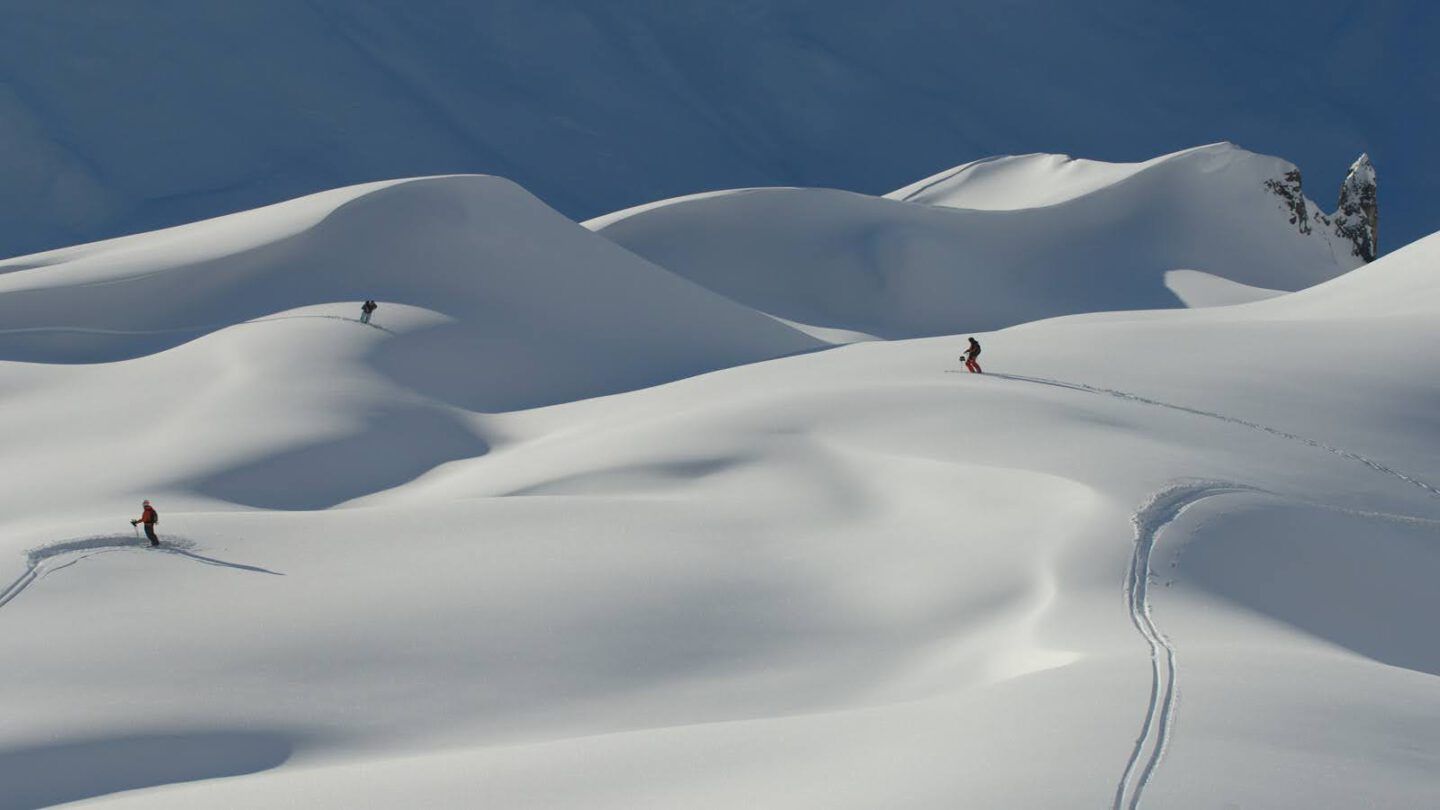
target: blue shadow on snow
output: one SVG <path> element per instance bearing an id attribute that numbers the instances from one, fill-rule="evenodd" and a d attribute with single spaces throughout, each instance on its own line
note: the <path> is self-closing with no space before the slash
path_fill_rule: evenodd
<path id="1" fill-rule="evenodd" d="M 287 761 L 295 750 L 292 738 L 278 733 L 245 731 L 208 731 L 202 732 L 148 733 L 103 737 L 0 750 L 0 810 L 31 810 L 126 791 L 163 785 L 255 773 L 276 767 Z"/>

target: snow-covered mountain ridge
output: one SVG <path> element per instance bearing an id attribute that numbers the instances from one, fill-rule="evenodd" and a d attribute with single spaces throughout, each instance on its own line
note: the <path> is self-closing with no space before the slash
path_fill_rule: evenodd
<path id="1" fill-rule="evenodd" d="M 1113 164 L 1061 155 L 1036 154 L 1017 156 L 998 156 L 968 163 L 885 195 L 889 198 L 957 208 L 980 208 L 988 210 L 1009 210 L 1057 204 L 1125 180 L 1178 155 L 1169 155 L 1134 164 Z M 1283 169 L 1281 175 L 1264 179 L 1264 186 L 1280 197 L 1292 214 L 1291 221 L 1302 234 L 1312 233 L 1311 221 L 1319 223 L 1349 244 L 1351 254 L 1368 263 L 1377 255 L 1378 206 L 1376 172 L 1367 155 L 1363 154 L 1352 165 L 1341 187 L 1335 213 L 1329 216 L 1305 196 L 1300 170 L 1292 165 Z M 1232 149 L 1233 144 L 1218 144 L 1198 149 Z"/>
<path id="2" fill-rule="evenodd" d="M 1289 201 L 1277 199 L 1272 187 L 1297 171 L 1291 163 L 1220 142 L 1133 164 L 1114 164 L 1050 155 L 1002 157 L 964 165 L 878 198 L 820 189 L 749 189 L 727 194 L 698 195 L 643 206 L 590 221 L 586 226 L 649 260 L 724 295 L 788 321 L 828 330 L 895 338 L 997 328 L 1053 316 L 1102 310 L 1172 307 L 1185 300 L 1168 287 L 1167 274 L 1177 270 L 1197 271 L 1261 289 L 1294 290 L 1337 276 L 1361 264 L 1351 242 L 1331 229 L 1295 228 Z M 1319 210 L 1297 187 L 1285 189 L 1307 210 Z"/>

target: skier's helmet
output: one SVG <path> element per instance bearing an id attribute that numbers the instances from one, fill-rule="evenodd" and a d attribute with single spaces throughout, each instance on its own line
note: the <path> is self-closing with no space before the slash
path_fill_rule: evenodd
<path id="1" fill-rule="evenodd" d="M 152 504 L 151 503 L 148 499 L 143 501 L 142 505 L 145 506 L 149 506 Z"/>

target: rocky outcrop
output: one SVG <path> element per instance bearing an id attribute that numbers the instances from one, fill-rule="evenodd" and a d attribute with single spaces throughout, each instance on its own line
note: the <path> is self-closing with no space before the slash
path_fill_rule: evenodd
<path id="1" fill-rule="evenodd" d="M 1367 262 L 1374 260 L 1378 253 L 1378 215 L 1376 173 L 1367 154 L 1362 154 L 1354 163 L 1341 186 L 1336 213 L 1331 217 L 1336 234 L 1351 242 L 1355 255 Z"/>
<path id="2" fill-rule="evenodd" d="M 1295 225 L 1302 234 L 1308 234 L 1312 231 L 1308 212 L 1309 204 L 1303 193 L 1301 175 L 1298 169 L 1291 169 L 1280 179 L 1272 178 L 1265 181 L 1266 188 L 1280 197 L 1290 216 L 1290 224 Z"/>
<path id="3" fill-rule="evenodd" d="M 1301 174 L 1298 169 L 1290 169 L 1282 177 L 1267 179 L 1263 185 L 1279 198 L 1291 224 L 1302 234 L 1310 235 L 1317 226 L 1333 233 L 1332 243 L 1337 249 L 1346 250 L 1366 264 L 1378 256 L 1378 215 L 1376 173 L 1367 154 L 1362 154 L 1351 167 L 1341 187 L 1336 212 L 1332 215 L 1325 215 L 1307 199 L 1303 191 Z"/>

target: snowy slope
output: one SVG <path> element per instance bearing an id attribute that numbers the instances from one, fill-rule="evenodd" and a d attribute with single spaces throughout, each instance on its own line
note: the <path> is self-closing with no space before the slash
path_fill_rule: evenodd
<path id="1" fill-rule="evenodd" d="M 0 807 L 37 807 L 90 797 L 101 807 L 395 806 L 641 808 L 1428 806 L 1440 787 L 1440 690 L 1434 578 L 1440 571 L 1440 359 L 1425 350 L 1440 312 L 1440 234 L 1303 292 L 1227 307 L 1073 315 L 982 335 L 986 376 L 955 373 L 959 337 L 865 343 L 811 353 L 814 342 L 764 316 L 682 281 L 563 220 L 509 184 L 486 178 L 446 178 L 340 191 L 229 219 L 26 259 L 0 277 L 0 308 L 25 324 L 0 342 L 0 492 L 0 631 L 6 643 L 7 722 L 0 728 Z M 482 341 L 440 336 L 391 365 L 384 358 L 443 325 L 495 330 L 526 373 L 483 374 Z M 164 550 L 141 550 L 125 523 L 147 496 L 161 509 Z M 161 335 L 112 335 L 144 290 Z M 578 353 L 598 370 L 590 388 L 565 389 L 549 375 Z M 344 319 L 371 287 L 383 303 L 373 330 Z M 476 381 L 458 393 L 444 387 L 478 366 Z M 219 325 L 190 331 L 192 310 Z M 876 200 L 943 216 L 966 213 Z"/>
<path id="2" fill-rule="evenodd" d="M 510 176 L 570 216 L 582 217 L 704 189 L 803 184 L 878 193 L 958 163 L 1001 152 L 1067 152 L 1116 161 L 1140 159 L 1205 141 L 1230 139 L 1292 159 L 1304 169 L 1310 194 L 1329 208 L 1350 159 L 1368 150 L 1383 171 L 1387 250 L 1434 230 L 1437 220 L 1437 154 L 1424 134 L 1435 129 L 1440 66 L 1430 47 L 1440 31 L 1440 9 L 1416 0 L 1360 5 L 1348 0 L 1314 0 L 1302 15 L 1283 4 L 1115 0 L 1098 7 L 1054 0 L 983 4 L 910 0 L 903 15 L 869 0 L 776 0 L 743 4 L 617 0 L 489 0 L 483 3 L 415 3 L 396 0 L 253 0 L 225 3 L 4 0 L 0 15 L 0 255 L 9 256 L 241 210 L 320 190 L 385 178 L 476 171 Z"/>
<path id="3" fill-rule="evenodd" d="M 387 364 L 400 369 L 429 350 L 451 362 L 462 352 L 473 382 L 460 386 L 471 405 L 493 410 L 603 393 L 812 347 L 812 341 L 667 273 L 587 233 L 508 181 L 474 175 L 370 184 L 332 191 L 258 210 L 158 232 L 0 262 L 0 357 L 17 360 L 100 362 L 149 354 L 231 326 L 301 307 L 334 304 L 326 313 L 356 315 L 364 298 L 425 309 L 452 322 L 403 343 L 417 357 L 394 355 Z M 505 367 L 518 361 L 531 371 L 522 378 Z"/>
<path id="4" fill-rule="evenodd" d="M 701 195 L 633 209 L 588 222 L 588 226 L 635 253 L 726 296 L 792 322 L 891 338 L 982 331 L 1069 313 L 1178 306 L 1181 302 L 1164 281 L 1168 271 L 1199 270 L 1239 284 L 1290 291 L 1331 278 L 1359 264 L 1327 231 L 1300 232 L 1288 222 L 1288 211 L 1264 183 L 1294 168 L 1280 159 L 1253 154 L 1230 144 L 1214 144 L 1126 166 L 1052 156 L 1028 156 L 972 164 L 881 199 L 822 189 L 752 189 L 721 195 Z"/>
<path id="5" fill-rule="evenodd" d="M 75 420 L 75 431 L 88 438 L 78 458 L 55 446 L 12 494 L 37 508 L 61 508 L 70 497 L 64 482 L 85 468 L 91 496 L 131 491 L 142 479 L 152 485 L 184 481 L 196 494 L 271 508 L 320 508 L 399 483 L 453 457 L 484 452 L 488 439 L 469 412 L 509 410 L 642 387 L 716 368 L 812 349 L 819 342 L 666 273 L 578 227 L 505 180 L 452 176 L 354 187 L 170 230 L 28 257 L 0 266 L 0 358 L 11 361 L 6 388 L 13 402 L 116 402 L 113 418 Z M 0 428 L 13 447 L 43 449 L 73 409 L 15 410 Z M 357 324 L 359 302 L 370 296 L 382 303 L 370 329 Z M 82 459 L 101 448 L 110 459 L 133 458 L 131 464 L 93 467 Z M 200 456 L 179 451 L 204 446 Z"/>

